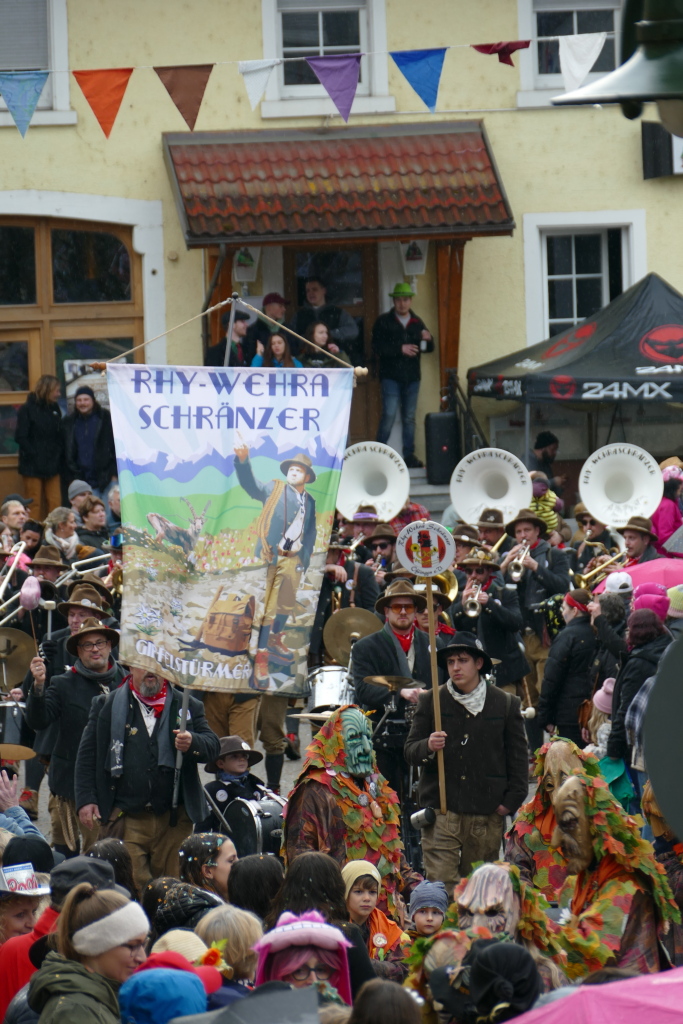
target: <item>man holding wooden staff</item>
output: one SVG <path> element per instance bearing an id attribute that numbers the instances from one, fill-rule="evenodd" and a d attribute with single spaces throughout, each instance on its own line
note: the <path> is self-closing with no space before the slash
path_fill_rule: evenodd
<path id="1" fill-rule="evenodd" d="M 438 689 L 441 712 L 441 730 L 436 731 L 434 724 L 434 699 L 432 689 L 422 691 L 404 750 L 406 761 L 421 768 L 418 792 L 420 806 L 436 810 L 435 822 L 422 829 L 422 848 L 427 879 L 443 881 L 450 893 L 460 877 L 466 876 L 477 861 L 493 861 L 498 859 L 506 814 L 513 815 L 527 797 L 527 743 L 519 698 L 504 692 L 486 680 L 493 665 L 480 640 L 470 632 L 455 633 L 450 644 L 436 652 L 439 665 L 447 670 L 450 679 Z M 437 766 L 439 749 L 443 751 L 446 782 L 446 815 L 439 812 L 440 801 Z"/>

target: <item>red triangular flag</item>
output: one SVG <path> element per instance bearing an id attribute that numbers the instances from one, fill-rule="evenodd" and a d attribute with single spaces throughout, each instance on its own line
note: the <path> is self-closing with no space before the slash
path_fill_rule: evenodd
<path id="1" fill-rule="evenodd" d="M 130 77 L 134 68 L 117 68 L 86 71 L 73 71 L 73 74 L 107 138 L 110 134 L 121 104 Z"/>
<path id="2" fill-rule="evenodd" d="M 205 90 L 214 64 L 202 64 L 200 65 L 154 67 L 156 72 L 192 132 L 195 125 Z"/>

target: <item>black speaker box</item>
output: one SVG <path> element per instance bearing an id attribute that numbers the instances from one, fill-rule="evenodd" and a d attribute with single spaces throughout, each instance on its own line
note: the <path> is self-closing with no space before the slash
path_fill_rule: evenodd
<path id="1" fill-rule="evenodd" d="M 425 418 L 426 462 L 427 479 L 429 484 L 434 485 L 448 484 L 454 469 L 461 458 L 461 441 L 457 414 L 453 411 L 428 413 Z"/>

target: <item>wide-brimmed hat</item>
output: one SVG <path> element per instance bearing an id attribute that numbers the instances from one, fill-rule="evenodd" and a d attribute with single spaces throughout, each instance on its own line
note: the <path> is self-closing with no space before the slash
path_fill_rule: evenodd
<path id="1" fill-rule="evenodd" d="M 59 550 L 56 546 L 48 545 L 42 545 L 30 562 L 32 566 L 42 566 L 56 568 L 65 571 L 69 570 L 70 566 L 62 562 Z"/>
<path id="2" fill-rule="evenodd" d="M 448 645 L 437 651 L 437 661 L 442 668 L 447 669 L 447 661 L 448 657 L 460 651 L 466 651 L 475 658 L 482 658 L 484 662 L 482 669 L 483 674 L 490 674 L 494 663 L 484 649 L 482 642 L 472 632 L 461 631 L 454 634 Z"/>
<path id="3" fill-rule="evenodd" d="M 499 529 L 503 530 L 505 527 L 504 517 L 502 511 L 496 508 L 487 508 L 481 512 L 479 521 L 475 524 L 477 529 Z"/>
<path id="4" fill-rule="evenodd" d="M 280 464 L 280 468 L 285 477 L 291 465 L 296 465 L 305 470 L 309 475 L 309 483 L 316 481 L 316 475 L 312 467 L 312 462 L 309 456 L 304 453 L 296 453 L 293 457 L 284 461 Z"/>
<path id="5" fill-rule="evenodd" d="M 80 627 L 78 632 L 67 638 L 65 645 L 67 650 L 76 658 L 78 655 L 78 645 L 86 634 L 92 634 L 96 633 L 101 634 L 109 641 L 113 648 L 117 647 L 119 643 L 119 632 L 106 626 L 99 620 L 94 617 L 85 620 Z"/>
<path id="6" fill-rule="evenodd" d="M 623 535 L 627 529 L 629 530 L 649 535 L 652 541 L 656 543 L 659 537 L 653 532 L 651 520 L 645 516 L 631 516 L 625 527 L 617 528 L 617 532 Z"/>
<path id="7" fill-rule="evenodd" d="M 103 583 L 102 578 L 91 572 L 83 574 L 80 579 L 67 582 L 67 595 L 71 596 L 76 587 L 86 585 L 91 587 L 96 590 L 106 604 L 110 607 L 112 599 L 112 593 Z"/>
<path id="8" fill-rule="evenodd" d="M 432 597 L 440 606 L 443 611 L 447 610 L 452 605 L 452 599 L 437 587 L 433 585 L 432 592 Z M 415 592 L 424 596 L 425 596 L 425 607 L 426 605 L 426 583 L 418 583 L 414 585 Z"/>
<path id="9" fill-rule="evenodd" d="M 364 541 L 364 546 L 369 546 L 373 540 L 389 539 L 393 544 L 396 541 L 397 535 L 393 527 L 388 523 L 377 523 L 371 532 L 367 536 Z"/>
<path id="10" fill-rule="evenodd" d="M 491 554 L 482 548 L 473 548 L 465 558 L 461 559 L 458 563 L 458 567 L 469 566 L 484 566 L 495 572 L 498 568 L 498 564 L 491 555 Z"/>
<path id="11" fill-rule="evenodd" d="M 417 574 L 399 565 L 399 567 L 390 571 L 385 573 L 384 578 L 386 584 L 389 584 L 396 580 L 404 580 L 409 582 L 413 582 Z"/>
<path id="12" fill-rule="evenodd" d="M 424 611 L 427 605 L 425 596 L 416 592 L 412 584 L 408 581 L 399 579 L 390 584 L 385 591 L 375 603 L 375 610 L 381 612 L 394 598 L 401 597 L 410 597 L 415 603 L 417 612 Z"/>
<path id="13" fill-rule="evenodd" d="M 354 522 L 379 522 L 379 515 L 375 506 L 370 504 L 360 504 L 353 515 L 352 520 Z"/>
<path id="14" fill-rule="evenodd" d="M 108 617 L 108 613 L 102 607 L 102 598 L 95 588 L 87 584 L 83 584 L 79 583 L 73 590 L 69 596 L 69 601 L 60 603 L 57 607 L 57 611 L 61 614 L 66 617 L 70 609 L 80 609 L 89 610 L 96 617 L 104 618 Z"/>
<path id="15" fill-rule="evenodd" d="M 393 290 L 389 294 L 390 297 L 395 298 L 397 297 L 402 298 L 410 298 L 414 297 L 415 293 L 409 284 L 405 282 L 397 282 L 394 286 Z"/>
<path id="16" fill-rule="evenodd" d="M 215 762 L 225 756 L 232 754 L 242 754 L 246 755 L 248 762 L 249 768 L 263 760 L 263 754 L 251 748 L 247 742 L 242 739 L 239 735 L 232 735 L 220 738 L 220 751 L 216 758 L 205 766 L 206 773 L 215 774 L 221 771 Z"/>
<path id="17" fill-rule="evenodd" d="M 464 544 L 468 544 L 475 545 L 479 543 L 478 529 L 468 524 L 458 523 L 452 528 L 452 535 L 455 541 Z"/>
<path id="18" fill-rule="evenodd" d="M 18 493 L 12 493 L 5 496 L 2 502 L 2 504 L 12 501 L 16 501 L 22 504 L 26 510 L 33 502 L 35 500 L 32 498 L 27 498 Z"/>
<path id="19" fill-rule="evenodd" d="M 507 523 L 505 529 L 509 536 L 514 537 L 515 526 L 520 522 L 529 522 L 538 527 L 540 531 L 540 536 L 543 537 L 547 534 L 548 524 L 534 512 L 530 509 L 524 507 L 517 515 L 514 519 Z"/>
<path id="20" fill-rule="evenodd" d="M 343 550 L 348 548 L 350 542 L 342 538 L 338 532 L 332 532 L 328 545 L 328 550 Z"/>

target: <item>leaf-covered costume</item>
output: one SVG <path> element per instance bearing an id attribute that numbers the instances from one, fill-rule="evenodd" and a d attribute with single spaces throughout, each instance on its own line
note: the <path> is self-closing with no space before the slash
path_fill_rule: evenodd
<path id="1" fill-rule="evenodd" d="M 561 737 L 554 737 L 537 751 L 534 774 L 539 780 L 535 796 L 520 808 L 515 820 L 505 836 L 504 856 L 506 861 L 516 865 L 523 881 L 533 885 L 551 902 L 558 902 L 568 875 L 566 860 L 560 852 L 551 848 L 550 844 L 556 824 L 555 811 L 542 783 L 545 767 L 546 755 L 552 744 L 559 741 L 568 744 L 572 753 L 582 761 L 586 773 L 592 776 L 600 776 L 598 761 L 593 755 L 587 754 L 572 742 Z"/>
<path id="2" fill-rule="evenodd" d="M 557 940 L 567 954 L 566 972 L 571 979 L 576 979 L 605 966 L 618 966 L 642 973 L 655 973 L 667 964 L 661 938 L 668 932 L 669 922 L 680 922 L 680 912 L 672 894 L 664 869 L 655 859 L 651 844 L 640 837 L 638 821 L 626 813 L 620 803 L 611 793 L 605 781 L 583 772 L 577 772 L 585 790 L 584 807 L 589 820 L 594 860 L 593 865 L 576 876 L 570 907 L 571 920 L 558 928 Z"/>
<path id="3" fill-rule="evenodd" d="M 419 938 L 414 942 L 409 955 L 406 960 L 410 973 L 404 982 L 405 987 L 418 993 L 425 1002 L 422 1013 L 423 1021 L 434 1022 L 438 1020 L 432 1004 L 432 998 L 428 983 L 429 970 L 425 968 L 425 960 L 437 941 L 442 940 L 452 946 L 450 954 L 447 958 L 439 958 L 442 964 L 448 963 L 458 968 L 477 939 L 491 939 L 496 937 L 485 927 L 477 927 L 462 931 L 453 926 L 449 927 L 444 923 L 443 927 L 432 936 Z"/>
<path id="4" fill-rule="evenodd" d="M 342 706 L 333 713 L 309 745 L 303 765 L 285 808 L 283 853 L 287 866 L 300 854 L 310 850 L 328 853 L 342 866 L 350 860 L 363 859 L 375 865 L 379 871 L 389 913 L 395 914 L 394 894 L 418 883 L 423 877 L 412 870 L 405 859 L 400 834 L 399 800 L 396 794 L 378 771 L 374 751 L 372 755 L 373 772 L 366 780 L 358 780 L 347 772 L 342 730 Z"/>

